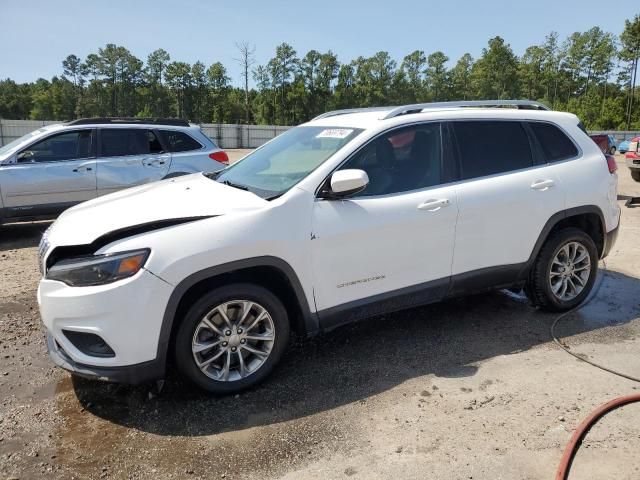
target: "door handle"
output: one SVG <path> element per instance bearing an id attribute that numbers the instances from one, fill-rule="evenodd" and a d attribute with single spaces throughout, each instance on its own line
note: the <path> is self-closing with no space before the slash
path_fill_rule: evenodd
<path id="1" fill-rule="evenodd" d="M 163 165 L 165 164 L 165 160 L 159 159 L 148 159 L 142 162 L 146 166 L 156 166 Z"/>
<path id="2" fill-rule="evenodd" d="M 78 173 L 88 171 L 92 171 L 92 168 L 90 167 L 81 166 L 71 170 L 74 172 Z"/>
<path id="3" fill-rule="evenodd" d="M 443 207 L 450 205 L 449 199 L 430 199 L 418 205 L 418 210 L 436 211 Z"/>
<path id="4" fill-rule="evenodd" d="M 554 186 L 555 182 L 554 181 L 550 179 L 545 179 L 547 180 L 538 180 L 534 182 L 531 184 L 531 188 L 535 190 L 545 191 Z"/>

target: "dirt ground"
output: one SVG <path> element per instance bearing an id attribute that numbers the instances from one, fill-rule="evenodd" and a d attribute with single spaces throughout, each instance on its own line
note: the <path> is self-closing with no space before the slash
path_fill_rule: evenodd
<path id="1" fill-rule="evenodd" d="M 501 291 L 397 313 L 339 329 L 314 339 L 295 341 L 277 370 L 262 386 L 238 396 L 210 398 L 170 375 L 159 396 L 149 387 L 129 387 L 77 379 L 52 365 L 48 359 L 35 296 L 37 281 L 36 246 L 47 223 L 0 226 L 0 479 L 65 478 L 153 479 L 188 478 L 384 479 L 388 478 L 487 479 L 552 479 L 564 447 L 578 423 L 598 404 L 640 390 L 640 384 L 601 371 L 568 355 L 552 342 L 549 329 L 556 316 L 535 311 L 521 296 Z M 619 240 L 600 275 L 601 286 L 592 303 L 559 322 L 557 331 L 573 351 L 631 375 L 640 376 L 640 209 L 624 208 Z M 640 404 L 631 404 L 607 416 L 590 432 L 574 462 L 572 479 L 640 479 Z M 620 160 L 620 204 L 629 196 L 640 196 L 640 183 L 634 183 Z"/>

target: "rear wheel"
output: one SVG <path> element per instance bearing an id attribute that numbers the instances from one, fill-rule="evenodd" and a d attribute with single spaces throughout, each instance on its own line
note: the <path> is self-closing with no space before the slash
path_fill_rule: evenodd
<path id="1" fill-rule="evenodd" d="M 233 284 L 216 289 L 200 298 L 188 312 L 178 330 L 175 346 L 175 356 L 178 369 L 184 376 L 203 389 L 215 394 L 229 394 L 254 386 L 268 376 L 283 354 L 289 339 L 289 324 L 286 310 L 278 298 L 269 291 L 259 286 L 251 284 Z"/>
<path id="2" fill-rule="evenodd" d="M 598 258 L 597 249 L 592 238 L 583 231 L 575 228 L 566 228 L 555 233 L 548 239 L 538 255 L 527 286 L 527 292 L 532 302 L 543 309 L 551 311 L 565 311 L 573 308 L 581 303 L 587 297 L 593 286 L 598 266 Z"/>
<path id="3" fill-rule="evenodd" d="M 632 169 L 630 170 L 633 180 L 640 182 L 640 169 Z"/>

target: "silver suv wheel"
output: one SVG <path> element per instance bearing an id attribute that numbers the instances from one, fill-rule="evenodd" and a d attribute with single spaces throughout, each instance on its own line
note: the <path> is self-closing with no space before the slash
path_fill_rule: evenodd
<path id="1" fill-rule="evenodd" d="M 243 379 L 251 375 L 264 365 L 273 348 L 275 337 L 275 329 L 273 320 L 266 308 L 255 302 L 240 299 L 228 301 L 217 306 L 208 312 L 200 321 L 195 329 L 191 345 L 193 357 L 199 369 L 207 376 L 215 381 L 231 382 Z"/>
<path id="2" fill-rule="evenodd" d="M 591 263 L 589 253 L 584 245 L 576 241 L 571 241 L 560 247 L 553 259 L 549 273 L 549 283 L 553 294 L 559 299 L 563 301 L 570 301 L 577 297 L 583 290 L 589 279 L 591 268 Z"/>

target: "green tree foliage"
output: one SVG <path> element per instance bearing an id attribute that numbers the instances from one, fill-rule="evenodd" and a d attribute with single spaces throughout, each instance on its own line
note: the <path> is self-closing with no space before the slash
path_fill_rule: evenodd
<path id="1" fill-rule="evenodd" d="M 450 59 L 442 52 L 438 51 L 429 55 L 427 61 L 427 68 L 425 71 L 426 85 L 429 92 L 431 92 L 431 101 L 441 101 L 446 99 L 446 94 L 448 78 L 448 73 L 446 68 L 446 64 Z"/>
<path id="2" fill-rule="evenodd" d="M 518 98 L 519 94 L 518 60 L 511 48 L 501 37 L 498 36 L 489 40 L 488 47 L 483 49 L 482 55 L 473 65 L 471 74 L 474 94 L 476 98 L 503 99 Z"/>
<path id="3" fill-rule="evenodd" d="M 142 73 L 142 77 L 144 81 L 143 91 L 144 105 L 144 109 L 141 116 L 164 117 L 168 115 L 171 109 L 170 104 L 170 97 L 169 93 L 163 84 L 165 79 L 167 66 L 170 61 L 170 55 L 164 49 L 158 49 L 148 55 L 146 67 Z"/>
<path id="4" fill-rule="evenodd" d="M 626 117 L 626 128 L 630 128 L 632 123 L 639 123 L 637 113 L 638 109 L 637 107 L 636 90 L 638 63 L 640 59 L 640 15 L 636 15 L 632 21 L 625 19 L 625 27 L 620 39 L 622 46 L 619 56 L 621 60 L 628 62 L 629 66 L 625 76 L 628 78 L 626 107 L 625 111 Z"/>
<path id="5" fill-rule="evenodd" d="M 172 60 L 164 49 L 154 50 L 144 63 L 123 46 L 109 44 L 83 59 L 71 54 L 62 61 L 62 74 L 49 80 L 41 78 L 31 83 L 18 84 L 10 79 L 0 80 L 0 118 L 66 120 L 79 117 L 102 116 L 175 116 L 199 122 L 282 124 L 289 125 L 301 123 L 327 110 L 433 101 L 456 100 L 526 98 L 545 102 L 553 108 L 575 113 L 592 129 L 640 129 L 640 105 L 636 74 L 640 57 L 640 14 L 627 21 L 619 38 L 597 27 L 574 33 L 563 40 L 553 31 L 539 44 L 528 46 L 520 58 L 500 35 L 490 39 L 476 60 L 467 52 L 455 61 L 439 50 L 429 54 L 416 49 L 397 63 L 387 51 L 341 63 L 333 52 L 312 50 L 300 55 L 288 42 L 278 45 L 271 60 L 254 67 L 255 48 L 246 43 L 237 44 L 241 74 L 236 87 L 222 62 L 214 62 L 208 66 L 199 61 L 192 64 Z"/>
<path id="6" fill-rule="evenodd" d="M 213 111 L 212 119 L 206 119 L 215 123 L 224 123 L 225 119 L 225 112 L 228 107 L 228 103 L 229 85 L 230 79 L 227 75 L 226 69 L 219 61 L 210 66 L 206 73 L 207 77 L 208 85 L 211 96 L 211 108 Z"/>
<path id="7" fill-rule="evenodd" d="M 450 89 L 450 98 L 461 100 L 466 100 L 472 97 L 472 95 L 470 87 L 471 73 L 474 61 L 472 57 L 469 53 L 465 53 L 457 62 L 456 64 L 449 73 Z"/>

